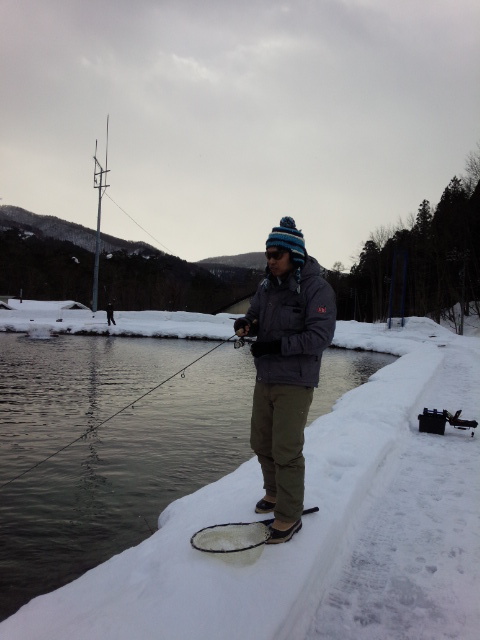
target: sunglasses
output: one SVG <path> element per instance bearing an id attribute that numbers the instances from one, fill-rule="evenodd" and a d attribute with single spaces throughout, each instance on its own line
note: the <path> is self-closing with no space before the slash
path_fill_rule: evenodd
<path id="1" fill-rule="evenodd" d="M 272 251 L 266 251 L 265 254 L 267 260 L 273 259 L 276 260 L 280 260 L 287 251 L 285 250 L 274 250 Z"/>

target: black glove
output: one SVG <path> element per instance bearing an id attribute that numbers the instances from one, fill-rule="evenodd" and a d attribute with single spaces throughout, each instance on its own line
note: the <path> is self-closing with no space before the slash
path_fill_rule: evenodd
<path id="1" fill-rule="evenodd" d="M 251 352 L 254 357 L 261 357 L 265 355 L 272 355 L 281 353 L 281 340 L 275 340 L 277 341 L 265 342 L 257 341 L 252 344 L 251 348 Z"/>
<path id="2" fill-rule="evenodd" d="M 236 332 L 241 329 L 245 329 L 245 328 L 250 326 L 250 322 L 244 317 L 243 318 L 239 318 L 235 320 L 234 325 L 234 331 Z"/>

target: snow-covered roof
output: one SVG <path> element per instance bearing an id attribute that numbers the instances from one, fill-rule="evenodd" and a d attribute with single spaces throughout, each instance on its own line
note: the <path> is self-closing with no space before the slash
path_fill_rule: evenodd
<path id="1" fill-rule="evenodd" d="M 8 300 L 8 304 L 12 309 L 21 310 L 30 310 L 34 311 L 39 310 L 49 310 L 74 309 L 90 310 L 89 308 L 81 303 L 72 300 L 60 301 L 48 301 L 26 300 L 21 301 L 20 299 L 15 298 Z"/>

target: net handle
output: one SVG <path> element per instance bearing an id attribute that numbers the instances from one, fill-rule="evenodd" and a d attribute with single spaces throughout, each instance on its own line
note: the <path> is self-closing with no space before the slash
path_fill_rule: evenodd
<path id="1" fill-rule="evenodd" d="M 302 512 L 302 516 L 317 512 L 319 511 L 319 507 L 313 507 L 311 508 L 306 509 Z M 261 523 L 267 525 L 271 524 L 274 522 L 274 518 L 270 518 L 272 519 L 261 520 L 256 522 Z"/>

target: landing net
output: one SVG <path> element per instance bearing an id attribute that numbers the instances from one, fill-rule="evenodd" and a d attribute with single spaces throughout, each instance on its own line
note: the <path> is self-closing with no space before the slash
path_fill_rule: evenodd
<path id="1" fill-rule="evenodd" d="M 246 564 L 256 561 L 262 553 L 264 546 L 270 535 L 268 527 L 264 523 L 256 522 L 254 523 L 236 523 L 216 525 L 202 529 L 192 536 L 190 543 L 194 548 L 203 552 L 215 554 L 225 561 Z"/>

